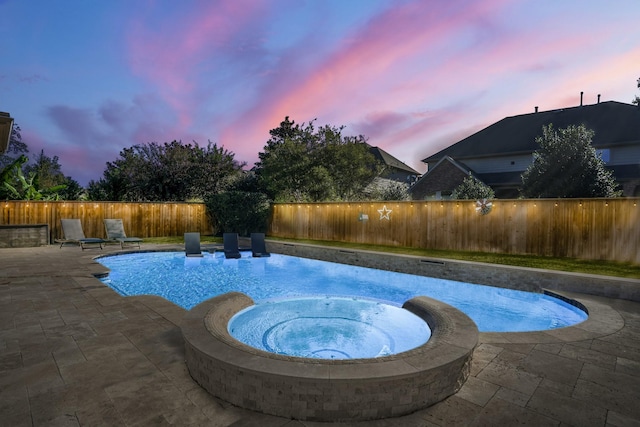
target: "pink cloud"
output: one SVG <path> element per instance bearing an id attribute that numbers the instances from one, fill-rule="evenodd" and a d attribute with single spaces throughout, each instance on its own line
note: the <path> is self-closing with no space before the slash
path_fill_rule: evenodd
<path id="1" fill-rule="evenodd" d="M 383 112 L 375 112 L 367 114 L 361 122 L 357 123 L 353 126 L 357 133 L 365 135 L 370 135 L 387 134 L 404 125 L 409 119 L 407 115 L 398 113 L 393 111 L 385 111 Z"/>
<path id="2" fill-rule="evenodd" d="M 260 0 L 206 3 L 205 7 L 192 8 L 186 16 L 178 17 L 171 28 L 147 28 L 140 22 L 134 23 L 129 38 L 129 61 L 134 72 L 153 83 L 161 97 L 176 110 L 178 120 L 177 125 L 182 129 L 186 129 L 193 124 L 193 118 L 202 104 L 202 86 L 208 86 L 205 82 L 208 76 L 213 76 L 223 68 L 228 60 L 224 55 L 231 47 L 235 48 L 239 37 L 244 33 L 250 32 L 249 28 L 256 26 L 254 21 L 260 15 L 265 3 Z M 216 97 L 215 88 L 209 87 L 212 91 L 205 98 Z"/>
<path id="3" fill-rule="evenodd" d="M 96 121 L 99 136 L 119 134 L 124 147 L 136 143 L 177 139 L 189 142 L 193 139 L 203 143 L 210 139 L 236 153 L 236 159 L 252 163 L 268 138 L 268 131 L 288 115 L 299 123 L 317 118 L 319 124 L 347 125 L 347 133 L 367 135 L 373 145 L 423 158 L 431 153 L 505 116 L 531 111 L 534 105 L 561 105 L 574 102 L 573 85 L 566 77 L 572 70 L 562 59 L 566 52 L 578 52 L 598 37 L 593 34 L 568 30 L 558 39 L 546 38 L 544 28 L 521 28 L 493 22 L 511 6 L 509 2 L 500 0 L 492 2 L 458 2 L 436 8 L 423 2 L 407 2 L 380 13 L 332 48 L 323 45 L 322 55 L 308 55 L 315 41 L 312 34 L 291 44 L 286 52 L 269 52 L 261 42 L 267 4 L 261 1 L 217 3 L 179 13 L 169 26 L 156 27 L 143 21 L 135 22 L 129 34 L 129 61 L 134 72 L 152 85 L 157 95 L 139 95 L 130 103 L 105 102 L 98 110 Z M 220 74 L 225 69 L 246 79 L 245 86 L 234 86 L 231 94 Z M 544 85 L 528 85 L 527 78 L 547 73 L 557 74 Z M 79 135 L 90 134 L 81 119 L 77 125 Z M 589 82 L 598 77 L 576 78 L 573 83 Z M 62 115 L 58 124 L 62 129 L 66 122 Z M 511 86 L 522 79 L 521 87 Z"/>
<path id="4" fill-rule="evenodd" d="M 384 104 L 384 111 L 406 110 L 407 104 L 414 103 L 432 88 L 436 91 L 440 82 L 435 78 L 425 85 L 426 78 L 414 70 L 413 80 L 422 79 L 420 86 L 412 88 L 409 84 L 388 77 L 406 74 L 405 63 L 414 63 L 423 51 L 431 49 L 431 45 L 437 44 L 480 15 L 500 6 L 504 2 L 498 1 L 480 6 L 471 3 L 445 10 L 434 13 L 433 6 L 420 2 L 408 3 L 390 10 L 373 19 L 330 56 L 317 63 L 308 73 L 300 75 L 298 69 L 283 60 L 279 65 L 279 69 L 264 86 L 261 99 L 222 131 L 220 140 L 226 145 L 240 141 L 265 141 L 268 137 L 267 130 L 276 126 L 287 115 L 299 121 L 307 121 L 322 115 L 321 121 L 330 120 L 340 120 L 337 124 L 353 121 L 358 122 L 361 128 L 377 112 L 368 110 Z M 415 112 L 397 112 L 398 117 L 406 115 L 410 117 Z M 249 128 L 241 128 L 247 121 L 254 125 Z M 298 74 L 293 74 L 288 71 L 293 70 Z"/>

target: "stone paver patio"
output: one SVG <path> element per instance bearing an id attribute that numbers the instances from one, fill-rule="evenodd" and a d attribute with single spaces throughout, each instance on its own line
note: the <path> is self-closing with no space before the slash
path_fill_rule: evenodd
<path id="1" fill-rule="evenodd" d="M 318 426 L 322 423 L 296 421 L 258 414 L 234 407 L 211 396 L 190 378 L 184 360 L 184 346 L 179 325 L 185 311 L 159 297 L 122 297 L 92 276 L 105 269 L 91 259 L 101 253 L 116 252 L 120 247 L 81 251 L 79 247 L 53 247 L 0 249 L 0 426 L 102 426 L 190 425 L 199 426 Z M 431 407 L 402 418 L 338 425 L 379 426 L 508 426 L 515 425 L 552 426 L 640 426 L 640 303 L 583 295 L 581 300 L 598 309 L 593 321 L 561 331 L 523 334 L 482 334 L 474 355 L 471 376 L 458 393 Z M 145 244 L 144 249 L 156 248 Z"/>

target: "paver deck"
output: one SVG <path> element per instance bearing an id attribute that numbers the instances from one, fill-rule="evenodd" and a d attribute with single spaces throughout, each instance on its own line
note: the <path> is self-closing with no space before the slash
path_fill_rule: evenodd
<path id="1" fill-rule="evenodd" d="M 122 297 L 93 277 L 93 273 L 104 270 L 91 259 L 98 254 L 119 251 L 119 247 L 81 251 L 79 247 L 48 246 L 36 248 L 0 249 L 0 426 L 145 426 L 149 425 L 210 426 L 318 426 L 326 424 L 298 421 L 263 415 L 234 407 L 211 396 L 190 378 L 184 360 L 184 346 L 179 326 L 184 310 L 159 297 Z M 554 426 L 640 426 L 640 303 L 583 295 L 581 299 L 606 309 L 597 322 L 563 331 L 561 336 L 553 333 L 505 334 L 482 334 L 474 355 L 471 376 L 458 393 L 431 407 L 405 417 L 370 422 L 333 424 L 344 426 L 506 426 L 515 425 Z"/>

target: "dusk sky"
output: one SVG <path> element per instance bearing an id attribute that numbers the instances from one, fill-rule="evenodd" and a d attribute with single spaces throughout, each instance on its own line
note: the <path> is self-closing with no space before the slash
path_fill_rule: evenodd
<path id="1" fill-rule="evenodd" d="M 372 146 L 378 146 L 423 173 L 426 169 L 420 160 L 507 116 L 578 105 L 583 90 L 585 104 L 611 100 L 629 103 L 639 92 L 636 81 L 640 76 L 640 0 L 593 1 L 589 0 L 534 1 L 482 0 L 230 0 L 226 1 L 122 0 L 0 0 L 0 111 L 9 112 L 21 129 L 32 156 L 44 149 L 46 156 L 58 156 L 64 173 L 84 185 L 103 176 L 106 162 L 116 160 L 121 149 L 148 142 L 197 141 L 202 147 L 209 140 L 235 153 L 235 159 L 252 167 L 269 137 L 268 132 L 288 116 L 300 124 L 317 118 L 316 125 L 345 125 L 344 135 L 364 135 Z"/>

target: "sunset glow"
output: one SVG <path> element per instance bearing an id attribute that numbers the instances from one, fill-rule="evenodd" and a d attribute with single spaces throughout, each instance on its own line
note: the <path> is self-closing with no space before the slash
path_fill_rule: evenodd
<path id="1" fill-rule="evenodd" d="M 123 148 L 150 142 L 213 142 L 225 147 L 250 169 L 269 137 L 268 132 L 287 116 L 299 123 L 317 119 L 317 124 L 346 125 L 345 134 L 366 136 L 370 144 L 380 147 L 421 172 L 426 168 L 420 160 L 506 116 L 579 105 L 582 90 L 585 104 L 611 100 L 628 103 L 639 93 L 636 82 L 640 75 L 640 4 L 637 0 L 540 2 L 503 0 L 431 2 L 420 0 L 275 0 L 88 2 L 67 2 L 0 0 L 2 65 L 0 69 L 0 111 L 10 112 L 31 152 L 59 157 L 64 173 L 84 184 L 101 177 L 107 161 L 114 161 Z"/>

